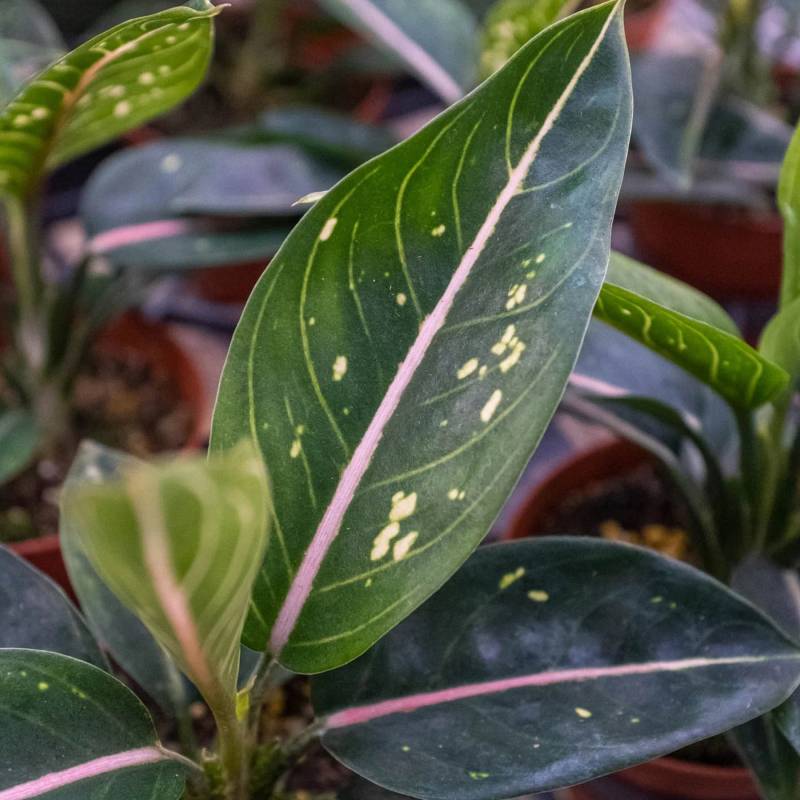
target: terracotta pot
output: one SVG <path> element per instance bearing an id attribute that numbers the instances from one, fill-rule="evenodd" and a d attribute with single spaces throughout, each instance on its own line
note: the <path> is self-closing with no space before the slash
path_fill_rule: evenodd
<path id="1" fill-rule="evenodd" d="M 747 769 L 704 765 L 669 757 L 663 757 L 599 780 L 565 790 L 558 795 L 566 800 L 759 800 L 759 796 Z M 505 538 L 518 539 L 541 534 L 546 520 L 570 495 L 596 483 L 605 482 L 613 475 L 625 475 L 646 464 L 654 463 L 654 458 L 646 451 L 626 441 L 617 440 L 575 455 L 556 468 L 523 502 L 508 528 Z"/>
<path id="2" fill-rule="evenodd" d="M 503 535 L 503 539 L 519 539 L 542 534 L 546 519 L 561 506 L 566 498 L 594 483 L 608 480 L 609 476 L 629 473 L 644 464 L 653 463 L 654 459 L 648 452 L 626 441 L 616 440 L 574 455 L 559 466 L 525 498 Z"/>
<path id="3" fill-rule="evenodd" d="M 204 446 L 207 439 L 210 402 L 199 374 L 190 357 L 170 335 L 165 324 L 147 321 L 135 314 L 127 314 L 108 327 L 95 346 L 102 351 L 122 355 L 132 352 L 144 357 L 153 364 L 156 369 L 173 377 L 182 402 L 192 409 L 192 426 L 184 449 L 191 450 Z M 10 544 L 10 548 L 50 577 L 74 598 L 61 554 L 58 533 L 51 533 L 38 538 Z"/>
<path id="4" fill-rule="evenodd" d="M 656 201 L 639 201 L 630 205 L 630 225 L 638 253 L 645 261 L 723 301 L 739 298 L 773 299 L 779 290 L 782 258 L 782 221 L 777 213 L 758 214 L 740 209 Z"/>
<path id="5" fill-rule="evenodd" d="M 252 292 L 255 285 L 265 270 L 268 262 L 263 260 L 235 265 L 205 268 L 191 271 L 187 279 L 194 293 L 205 300 L 216 303 L 244 305 Z"/>
<path id="6" fill-rule="evenodd" d="M 637 11 L 627 9 L 625 16 L 625 35 L 629 50 L 634 53 L 646 50 L 652 43 L 663 20 L 667 4 L 659 0 L 650 6 Z"/>

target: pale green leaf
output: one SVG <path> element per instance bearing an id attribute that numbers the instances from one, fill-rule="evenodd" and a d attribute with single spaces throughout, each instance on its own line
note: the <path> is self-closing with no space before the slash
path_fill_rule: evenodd
<path id="1" fill-rule="evenodd" d="M 55 653 L 21 649 L 0 649 L 0 729 L 0 797 L 16 800 L 39 798 L 46 800 L 82 800 L 111 797 L 127 800 L 176 800 L 182 796 L 184 785 L 184 769 L 159 745 L 153 723 L 144 706 L 128 688 L 106 672 L 76 659 Z"/>
<path id="2" fill-rule="evenodd" d="M 254 578 L 264 553 L 267 531 L 268 486 L 261 461 L 251 444 L 242 442 L 239 446 L 206 462 L 203 458 L 182 459 L 160 465 L 137 463 L 120 467 L 120 477 L 106 480 L 101 471 L 83 470 L 84 481 L 70 481 L 63 492 L 62 511 L 68 533 L 75 536 L 104 581 L 126 605 L 137 614 L 217 712 L 228 707 L 236 691 L 240 652 L 239 642 Z M 81 456 L 91 462 L 91 451 Z"/>
<path id="3" fill-rule="evenodd" d="M 780 307 L 785 307 L 800 297 L 800 126 L 795 132 L 783 162 L 779 184 L 777 199 L 784 223 L 783 258 L 783 274 L 780 298 Z"/>
<path id="4" fill-rule="evenodd" d="M 759 350 L 767 358 L 778 364 L 786 370 L 795 382 L 800 378 L 800 294 L 779 311 L 770 321 L 764 330 L 759 344 Z"/>
<path id="5" fill-rule="evenodd" d="M 181 101 L 196 88 L 204 76 L 212 51 L 212 18 L 219 11 L 206 2 L 203 11 L 184 6 L 127 22 L 93 38 L 59 60 L 28 84 L 4 110 L 0 118 L 0 189 L 9 194 L 26 195 L 36 187 L 43 170 L 54 167 L 96 147 L 164 112 Z"/>
<path id="6" fill-rule="evenodd" d="M 746 410 L 756 408 L 773 398 L 786 387 L 788 376 L 782 368 L 765 358 L 739 338 L 704 322 L 674 311 L 636 293 L 612 284 L 604 284 L 594 315 L 676 364 L 708 385 L 736 408 Z"/>
<path id="7" fill-rule="evenodd" d="M 273 480 L 276 512 L 275 542 L 257 585 L 244 643 L 256 649 L 266 646 L 291 670 L 312 672 L 332 668 L 360 654 L 447 579 L 484 536 L 539 441 L 564 391 L 607 265 L 610 227 L 629 136 L 630 97 L 620 4 L 605 3 L 564 21 L 537 36 L 491 79 L 412 138 L 357 170 L 320 199 L 297 225 L 253 292 L 233 339 L 215 412 L 212 448 L 223 450 L 249 435 L 258 441 Z"/>
<path id="8" fill-rule="evenodd" d="M 477 23 L 469 9 L 458 0 L 416 0 L 412 3 L 407 0 L 320 0 L 320 4 L 327 10 L 357 30 L 374 43 L 402 61 L 406 67 L 448 104 L 455 102 L 470 90 L 474 82 L 477 59 Z"/>

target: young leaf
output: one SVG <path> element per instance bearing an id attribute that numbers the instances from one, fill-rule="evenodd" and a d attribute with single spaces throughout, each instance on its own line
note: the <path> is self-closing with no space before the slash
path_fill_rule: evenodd
<path id="1" fill-rule="evenodd" d="M 66 596 L 52 581 L 21 558 L 0 546 L 0 648 L 20 648 L 55 651 L 93 664 L 104 669 L 109 668 L 106 660 L 84 621 Z"/>
<path id="2" fill-rule="evenodd" d="M 41 173 L 92 149 L 162 113 L 181 101 L 196 88 L 204 76 L 212 50 L 212 18 L 219 11 L 205 0 L 203 11 L 186 5 L 129 21 L 91 39 L 49 67 L 25 87 L 0 114 L 0 191 L 15 195 L 26 195 L 38 185 Z"/>
<path id="3" fill-rule="evenodd" d="M 603 286 L 595 311 L 596 317 L 620 330 L 679 366 L 710 386 L 736 409 L 751 410 L 771 400 L 787 386 L 788 375 L 781 367 L 765 358 L 739 338 L 713 326 L 672 310 L 627 289 L 607 283 Z"/>
<path id="4" fill-rule="evenodd" d="M 87 474 L 84 482 L 71 481 L 65 488 L 62 503 L 62 517 L 105 583 L 137 614 L 198 688 L 215 712 L 226 708 L 235 694 L 240 652 L 239 643 L 252 585 L 266 546 L 268 488 L 261 461 L 251 444 L 242 442 L 239 447 L 206 462 L 202 459 L 180 460 L 158 466 L 140 463 L 121 468 L 119 479 L 103 480 L 103 474 Z"/>
<path id="5" fill-rule="evenodd" d="M 778 189 L 777 202 L 783 218 L 784 226 L 783 253 L 783 272 L 779 306 L 783 308 L 800 298 L 800 126 L 795 132 L 783 162 Z"/>
<path id="6" fill-rule="evenodd" d="M 492 800 L 569 785 L 661 755 L 759 716 L 783 701 L 800 680 L 800 650 L 755 609 L 703 573 L 647 550 L 585 538 L 550 538 L 482 548 L 432 600 L 355 663 L 314 681 L 314 705 L 325 724 L 324 747 L 361 775 L 394 791 L 436 800 Z"/>
<path id="7" fill-rule="evenodd" d="M 800 378 L 800 295 L 780 309 L 770 321 L 763 331 L 759 345 L 760 352 L 767 358 L 778 364 L 788 372 L 795 384 Z"/>
<path id="8" fill-rule="evenodd" d="M 61 547 L 71 582 L 91 630 L 116 661 L 159 705 L 166 713 L 174 716 L 182 711 L 188 703 L 184 680 L 173 659 L 156 641 L 136 615 L 131 612 L 102 581 L 80 546 L 80 536 L 72 516 L 66 514 L 61 521 Z M 67 489 L 100 474 L 106 481 L 118 478 L 125 467 L 136 463 L 135 459 L 106 448 L 95 446 L 82 448 L 72 466 L 66 482 Z"/>
<path id="9" fill-rule="evenodd" d="M 58 654 L 20 649 L 0 650 L 0 728 L 4 734 L 0 738 L 0 800 L 26 800 L 40 797 L 73 800 L 110 796 L 132 800 L 176 800 L 182 795 L 184 783 L 183 770 L 159 745 L 153 724 L 144 706 L 124 685 L 102 670 L 72 658 Z"/>
<path id="10" fill-rule="evenodd" d="M 276 547 L 264 564 L 244 642 L 255 649 L 265 646 L 294 672 L 313 672 L 333 668 L 359 655 L 439 586 L 482 539 L 551 418 L 575 359 L 607 263 L 609 228 L 628 141 L 630 96 L 619 3 L 605 3 L 543 32 L 478 90 L 407 141 L 353 173 L 316 203 L 294 230 L 251 296 L 233 340 L 215 412 L 212 447 L 221 450 L 250 435 L 259 442 L 275 486 Z"/>
<path id="11" fill-rule="evenodd" d="M 32 414 L 22 409 L 5 409 L 0 406 L 0 484 L 10 480 L 24 470 L 33 460 L 41 441 L 41 433 Z"/>
<path id="12" fill-rule="evenodd" d="M 457 101 L 473 87 L 477 58 L 477 23 L 471 12 L 458 0 L 416 0 L 413 4 L 402 0 L 320 0 L 322 6 L 383 49 L 400 58 L 410 70 L 448 105 Z"/>

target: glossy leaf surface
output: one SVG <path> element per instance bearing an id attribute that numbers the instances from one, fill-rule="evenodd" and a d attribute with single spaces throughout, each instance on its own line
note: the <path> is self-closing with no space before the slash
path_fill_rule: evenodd
<path id="1" fill-rule="evenodd" d="M 477 59 L 477 27 L 475 19 L 467 7 L 458 0 L 417 0 L 413 4 L 403 0 L 320 0 L 322 6 L 383 49 L 400 58 L 406 67 L 448 104 L 454 103 L 473 87 Z"/>
<path id="2" fill-rule="evenodd" d="M 126 22 L 88 41 L 49 67 L 23 89 L 0 114 L 0 189 L 10 194 L 26 194 L 36 186 L 42 169 L 54 167 L 100 145 L 174 106 L 194 90 L 203 78 L 212 50 L 212 18 L 218 11 L 205 0 L 200 1 L 203 11 L 184 6 Z"/>
<path id="3" fill-rule="evenodd" d="M 0 648 L 18 648 L 55 651 L 91 663 L 103 669 L 108 667 L 106 660 L 83 619 L 63 592 L 48 578 L 22 559 L 5 548 L 0 547 Z"/>
<path id="4" fill-rule="evenodd" d="M 765 358 L 739 338 L 693 318 L 673 311 L 636 293 L 612 284 L 605 284 L 595 310 L 595 316 L 622 331 L 705 382 L 735 407 L 746 410 L 756 408 L 773 398 L 787 386 L 788 376 L 782 368 Z"/>
<path id="5" fill-rule="evenodd" d="M 40 443 L 41 438 L 39 429 L 32 415 L 25 410 L 5 409 L 0 406 L 0 484 L 16 476 L 30 464 L 35 455 Z"/>
<path id="6" fill-rule="evenodd" d="M 759 612 L 703 573 L 643 549 L 589 539 L 551 537 L 482 548 L 432 600 L 352 665 L 315 680 L 313 697 L 317 713 L 328 720 L 322 743 L 339 759 L 365 777 L 392 790 L 420 798 L 490 800 L 565 786 L 632 765 L 741 724 L 779 704 L 800 681 L 800 651 Z"/>
<path id="7" fill-rule="evenodd" d="M 153 724 L 144 706 L 124 685 L 105 672 L 82 662 L 59 654 L 19 649 L 0 650 L 0 728 L 4 732 L 0 744 L 0 797 L 4 800 L 25 800 L 38 797 L 56 800 L 85 800 L 96 797 L 112 796 L 129 800 L 177 800 L 183 792 L 183 770 L 159 748 Z"/>
<path id="8" fill-rule="evenodd" d="M 286 667 L 304 673 L 334 668 L 360 654 L 444 582 L 482 539 L 540 438 L 562 394 L 605 271 L 609 229 L 628 137 L 630 99 L 619 5 L 604 4 L 544 32 L 477 91 L 407 141 L 355 172 L 323 197 L 300 222 L 252 294 L 232 343 L 215 413 L 212 447 L 233 447 L 243 436 L 257 438 L 274 482 L 276 517 L 274 543 L 259 580 L 244 643 L 256 649 L 268 644 Z"/>
<path id="9" fill-rule="evenodd" d="M 112 655 L 114 659 L 159 705 L 167 714 L 173 714 L 188 702 L 182 676 L 175 662 L 157 642 L 136 615 L 126 607 L 104 583 L 81 548 L 79 532 L 75 531 L 73 516 L 65 515 L 61 521 L 61 547 L 71 582 L 89 626 L 97 639 Z M 67 477 L 67 487 L 87 480 L 88 476 L 100 474 L 107 480 L 118 478 L 123 467 L 132 465 L 136 460 L 108 448 L 82 448 Z"/>
<path id="10" fill-rule="evenodd" d="M 240 654 L 239 641 L 253 581 L 264 552 L 267 532 L 268 489 L 262 463 L 250 445 L 243 442 L 238 448 L 207 461 L 197 457 L 156 466 L 138 462 L 120 469 L 120 477 L 105 481 L 101 472 L 84 471 L 86 481 L 70 481 L 63 495 L 62 512 L 69 530 L 106 584 L 140 618 L 217 712 L 235 693 Z M 92 459 L 91 451 L 81 457 Z"/>

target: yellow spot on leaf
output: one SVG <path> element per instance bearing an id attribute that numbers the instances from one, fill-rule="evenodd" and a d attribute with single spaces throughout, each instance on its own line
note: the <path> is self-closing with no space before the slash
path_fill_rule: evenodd
<path id="1" fill-rule="evenodd" d="M 139 75 L 138 81 L 143 85 L 152 85 L 155 81 L 155 77 L 152 72 L 144 72 Z"/>
<path id="2" fill-rule="evenodd" d="M 546 257 L 546 253 L 540 253 L 536 258 L 536 264 L 541 264 L 545 261 Z"/>
<path id="3" fill-rule="evenodd" d="M 513 572 L 507 573 L 500 578 L 499 587 L 502 591 L 506 589 L 525 575 L 525 570 L 523 567 L 519 567 Z"/>
<path id="4" fill-rule="evenodd" d="M 512 310 L 517 306 L 523 303 L 525 299 L 527 291 L 527 284 L 516 284 L 508 291 L 508 299 L 506 303 L 506 310 Z"/>
<path id="5" fill-rule="evenodd" d="M 295 460 L 300 454 L 302 450 L 302 446 L 299 439 L 295 439 L 292 443 L 290 450 L 290 457 Z"/>
<path id="6" fill-rule="evenodd" d="M 490 777 L 490 773 L 481 771 L 469 771 L 469 777 L 473 780 L 484 780 Z"/>
<path id="7" fill-rule="evenodd" d="M 328 219 L 323 227 L 319 237 L 322 242 L 328 241 L 333 233 L 338 221 L 338 219 L 334 217 Z"/>
<path id="8" fill-rule="evenodd" d="M 49 689 L 49 685 L 47 682 L 41 681 L 40 681 L 37 686 L 38 690 L 41 691 L 46 691 Z"/>
<path id="9" fill-rule="evenodd" d="M 393 558 L 396 562 L 405 559 L 418 536 L 418 532 L 414 531 L 409 533 L 395 543 L 393 547 Z"/>
<path id="10" fill-rule="evenodd" d="M 370 557 L 371 561 L 378 561 L 385 557 L 389 551 L 391 542 L 400 532 L 400 525 L 396 522 L 392 522 L 385 527 L 381 531 L 374 539 L 373 546 Z"/>
<path id="11" fill-rule="evenodd" d="M 403 745 L 401 749 L 402 749 L 403 752 L 409 752 L 411 748 L 407 745 Z"/>
<path id="12" fill-rule="evenodd" d="M 340 355 L 335 359 L 332 370 L 333 370 L 333 379 L 336 383 L 342 380 L 347 372 L 348 366 L 348 362 L 346 356 Z"/>
<path id="13" fill-rule="evenodd" d="M 432 236 L 437 237 L 437 238 L 443 236 L 446 231 L 446 226 L 443 224 L 441 224 L 433 228 L 431 232 Z"/>
<path id="14" fill-rule="evenodd" d="M 407 296 L 403 293 L 398 293 L 396 296 L 396 301 L 397 305 L 402 307 L 406 304 L 407 300 Z"/>
<path id="15" fill-rule="evenodd" d="M 36 119 L 40 120 L 45 119 L 50 116 L 50 112 L 47 108 L 43 107 L 37 107 L 31 112 L 31 116 Z"/>
<path id="16" fill-rule="evenodd" d="M 117 103 L 114 109 L 114 115 L 119 118 L 127 116 L 131 110 L 131 104 L 127 101 L 122 101 Z"/>
<path id="17" fill-rule="evenodd" d="M 580 718 L 585 719 L 592 717 L 592 712 L 584 708 L 576 707 L 575 712 Z"/>
<path id="18" fill-rule="evenodd" d="M 417 493 L 415 492 L 406 496 L 403 492 L 397 492 L 392 499 L 392 508 L 388 519 L 393 522 L 399 522 L 411 516 L 416 509 L 417 501 Z"/>
<path id="19" fill-rule="evenodd" d="M 498 389 L 492 393 L 490 398 L 481 410 L 480 415 L 481 420 L 485 423 L 488 423 L 491 419 L 496 411 L 502 399 L 502 391 Z"/>
<path id="20" fill-rule="evenodd" d="M 449 489 L 448 496 L 449 499 L 454 501 L 458 499 L 459 493 L 459 489 L 455 488 L 454 488 L 450 490 Z"/>
<path id="21" fill-rule="evenodd" d="M 543 603 L 549 601 L 549 595 L 546 591 L 540 590 L 530 590 L 527 595 L 532 602 Z"/>
<path id="22" fill-rule="evenodd" d="M 465 378 L 477 370 L 479 366 L 479 362 L 477 358 L 472 358 L 466 362 L 458 371 L 457 376 L 460 380 Z"/>

